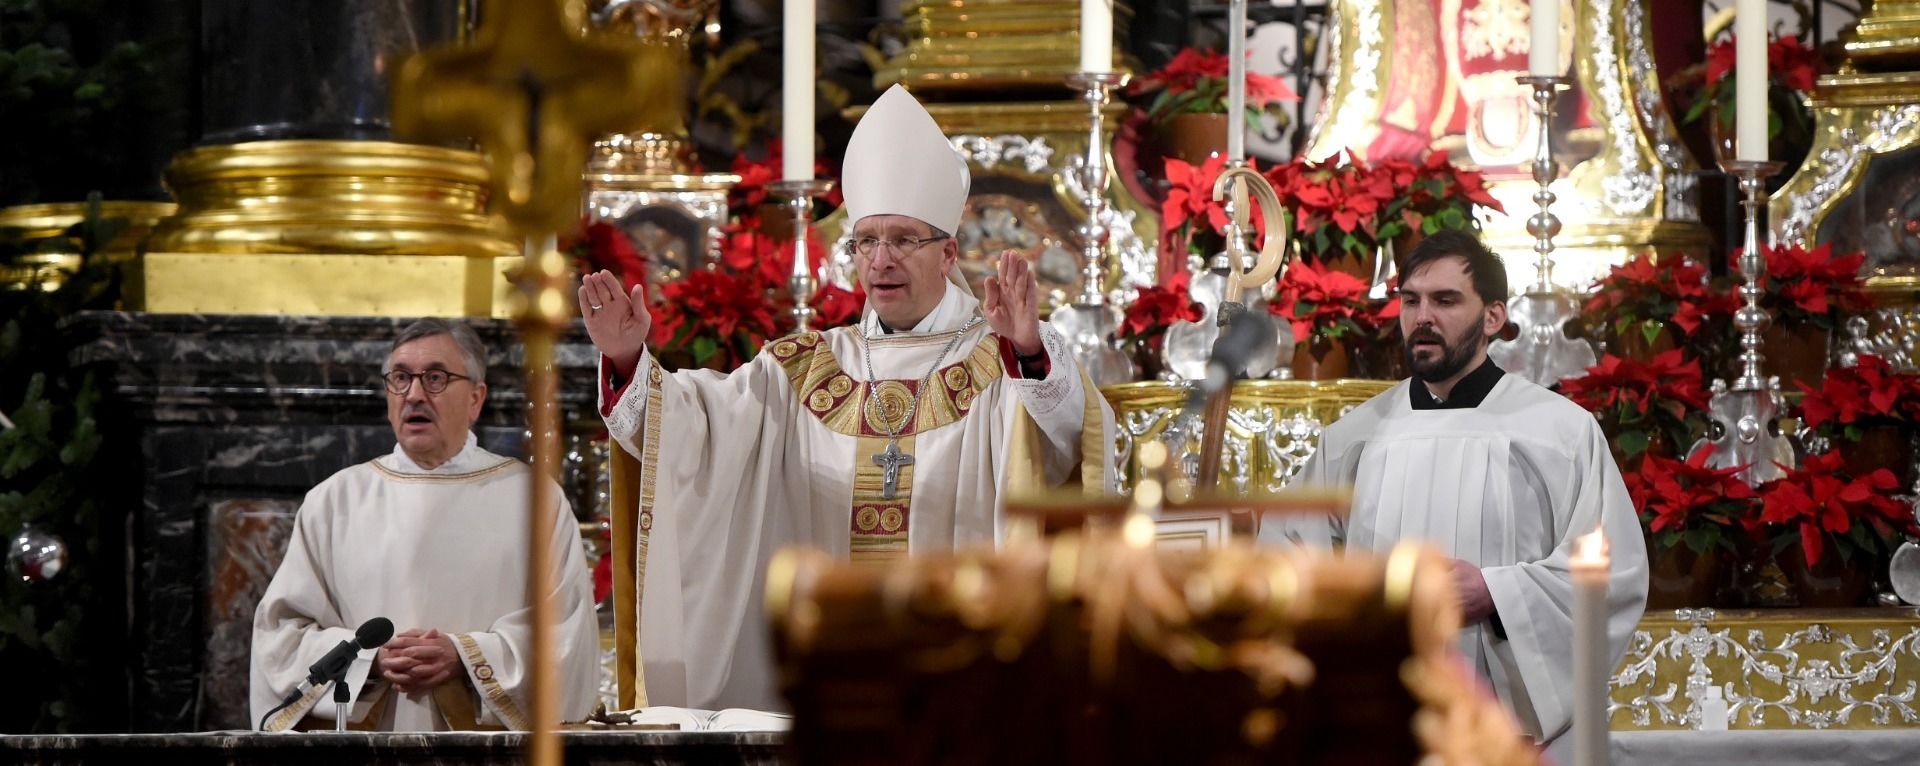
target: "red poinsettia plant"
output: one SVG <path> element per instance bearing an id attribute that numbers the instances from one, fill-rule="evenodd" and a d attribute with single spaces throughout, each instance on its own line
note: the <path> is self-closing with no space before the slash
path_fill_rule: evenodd
<path id="1" fill-rule="evenodd" d="M 1199 322 L 1205 317 L 1204 307 L 1191 299 L 1189 287 L 1190 275 L 1183 270 L 1175 273 L 1165 284 L 1140 287 L 1135 298 L 1125 309 L 1118 337 L 1125 342 L 1153 344 L 1156 348 L 1167 330 L 1176 322 Z"/>
<path id="2" fill-rule="evenodd" d="M 1217 51 L 1187 48 L 1180 51 L 1162 68 L 1133 81 L 1128 95 L 1137 97 L 1155 94 L 1146 111 L 1147 118 L 1156 124 L 1163 124 L 1172 117 L 1183 114 L 1222 114 L 1228 112 L 1230 64 L 1228 56 Z M 1261 114 L 1282 115 L 1280 104 L 1299 100 L 1298 96 L 1282 78 L 1246 72 L 1246 118 L 1250 129 L 1258 131 Z"/>
<path id="3" fill-rule="evenodd" d="M 1169 184 L 1168 194 L 1161 204 L 1162 248 L 1171 251 L 1207 256 L 1224 249 L 1223 234 L 1229 221 L 1224 200 L 1213 200 L 1214 185 L 1225 170 L 1226 158 L 1215 154 L 1197 167 L 1177 158 L 1168 158 L 1165 166 Z M 1257 244 L 1265 234 L 1265 222 L 1256 201 L 1250 201 L 1249 222 L 1254 230 Z M 1249 159 L 1249 167 L 1257 170 L 1257 163 Z"/>
<path id="4" fill-rule="evenodd" d="M 754 272 L 736 273 L 725 270 L 693 269 L 680 280 L 664 285 L 652 307 L 653 323 L 648 346 L 665 361 L 681 361 L 679 365 L 731 370 L 752 359 L 766 342 L 782 334 L 776 306 L 765 283 Z"/>
<path id="5" fill-rule="evenodd" d="M 1835 255 L 1829 242 L 1809 250 L 1797 245 L 1765 246 L 1766 274 L 1762 281 L 1762 302 L 1773 315 L 1773 323 L 1790 325 L 1809 324 L 1831 331 L 1841 326 L 1846 316 L 1860 313 L 1872 307 L 1859 272 L 1866 258 L 1863 252 Z M 1740 257 L 1738 249 L 1732 258 Z"/>
<path id="6" fill-rule="evenodd" d="M 1830 547 L 1846 562 L 1889 556 L 1903 539 L 1920 537 L 1911 506 L 1892 496 L 1899 490 L 1897 479 L 1887 469 L 1877 469 L 1861 477 L 1849 476 L 1844 470 L 1844 460 L 1837 452 L 1808 456 L 1800 467 L 1760 487 L 1761 514 L 1749 524 L 1772 541 L 1776 554 L 1798 543 L 1808 565 L 1817 564 Z"/>
<path id="7" fill-rule="evenodd" d="M 1699 359 L 1688 358 L 1682 350 L 1676 349 L 1660 353 L 1645 363 L 1608 354 L 1581 376 L 1560 381 L 1561 393 L 1600 419 L 1621 456 L 1629 460 L 1643 455 L 1658 438 L 1672 449 L 1691 442 L 1693 427 L 1689 415 L 1706 410 L 1709 403 Z"/>
<path id="8" fill-rule="evenodd" d="M 1445 230 L 1479 230 L 1479 223 L 1474 214 L 1474 207 L 1480 206 L 1504 213 L 1504 206 L 1488 191 L 1482 172 L 1460 169 L 1451 163 L 1445 152 L 1432 152 L 1419 162 L 1395 159 L 1383 160 L 1376 164 L 1375 172 L 1386 176 L 1400 194 L 1385 206 L 1377 234 L 1378 239 L 1389 240 L 1403 232 L 1428 235 Z"/>
<path id="9" fill-rule="evenodd" d="M 728 204 L 731 215 L 736 218 L 752 221 L 760 215 L 760 206 L 769 202 L 778 203 L 783 201 L 772 196 L 769 185 L 782 178 L 783 152 L 781 141 L 776 138 L 768 141 L 765 159 L 753 161 L 743 154 L 735 156 L 730 171 L 741 178 L 729 191 Z M 840 188 L 836 183 L 823 195 L 816 197 L 816 201 L 836 208 L 844 201 Z M 817 178 L 834 178 L 824 161 L 816 159 L 813 172 Z"/>
<path id="10" fill-rule="evenodd" d="M 1669 550 L 1683 545 L 1696 553 L 1733 549 L 1735 539 L 1730 533 L 1739 529 L 1754 510 L 1757 493 L 1739 476 L 1741 466 L 1719 469 L 1707 466 L 1714 450 L 1710 447 L 1694 453 L 1683 460 L 1654 455 L 1647 456 L 1636 470 L 1624 474 L 1629 493 L 1656 549 Z"/>
<path id="11" fill-rule="evenodd" d="M 1617 341 L 1637 335 L 1650 346 L 1662 331 L 1671 326 L 1678 341 L 1692 336 L 1713 316 L 1732 313 L 1740 304 L 1736 293 L 1730 287 L 1710 285 L 1706 267 L 1681 254 L 1660 255 L 1645 253 L 1609 270 L 1608 274 L 1597 281 L 1582 310 L 1589 322 Z"/>
<path id="12" fill-rule="evenodd" d="M 1818 389 L 1796 380 L 1795 384 L 1804 394 L 1797 407 L 1798 416 L 1806 426 L 1817 429 L 1824 435 L 1859 442 L 1864 427 L 1883 424 L 1911 426 L 1920 422 L 1920 375 L 1896 371 L 1885 360 L 1873 355 L 1860 355 L 1854 365 L 1829 370 Z"/>
<path id="13" fill-rule="evenodd" d="M 1390 227 L 1402 225 L 1399 218 L 1385 219 L 1390 231 L 1381 236 L 1382 214 L 1401 194 L 1392 172 L 1380 172 L 1365 163 L 1343 155 L 1317 163 L 1298 158 L 1265 172 L 1283 205 L 1297 217 L 1294 236 L 1300 252 L 1313 261 L 1349 256 L 1364 257 L 1377 250 L 1380 242 L 1396 233 Z"/>
<path id="14" fill-rule="evenodd" d="M 1267 304 L 1269 313 L 1289 323 L 1296 344 L 1307 344 L 1318 352 L 1337 342 L 1355 344 L 1363 342 L 1377 331 L 1386 311 L 1375 307 L 1368 298 L 1368 285 L 1357 277 L 1304 260 L 1290 264 L 1280 279 L 1274 296 Z M 1398 318 L 1395 310 L 1391 317 Z"/>

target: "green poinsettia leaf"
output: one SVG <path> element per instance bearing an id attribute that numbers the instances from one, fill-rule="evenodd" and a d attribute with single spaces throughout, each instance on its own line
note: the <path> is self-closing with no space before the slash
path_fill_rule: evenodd
<path id="1" fill-rule="evenodd" d="M 1646 451 L 1650 441 L 1648 434 L 1640 430 L 1623 430 L 1614 440 L 1626 457 L 1638 456 Z"/>

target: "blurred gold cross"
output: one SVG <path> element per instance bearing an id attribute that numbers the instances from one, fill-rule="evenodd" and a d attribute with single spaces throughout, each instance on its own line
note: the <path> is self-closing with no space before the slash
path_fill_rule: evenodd
<path id="1" fill-rule="evenodd" d="M 399 65 L 394 76 L 392 112 L 396 133 L 404 138 L 427 141 L 478 140 L 484 149 L 492 180 L 494 206 L 521 235 L 528 236 L 571 230 L 580 218 L 581 176 L 593 142 L 601 136 L 680 117 L 682 102 L 679 60 L 663 46 L 611 35 L 588 36 L 582 0 L 487 0 L 473 43 L 414 54 Z"/>

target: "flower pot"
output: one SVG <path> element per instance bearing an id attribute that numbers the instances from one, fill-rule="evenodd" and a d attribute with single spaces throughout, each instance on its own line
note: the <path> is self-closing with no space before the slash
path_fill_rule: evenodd
<path id="1" fill-rule="evenodd" d="M 1913 485 L 1914 454 L 1912 442 L 1904 426 L 1894 423 L 1877 423 L 1861 427 L 1861 439 L 1856 443 L 1840 441 L 1839 446 L 1843 456 L 1847 473 L 1854 477 L 1863 477 L 1879 469 L 1887 469 L 1896 477 L 1898 491 L 1905 492 Z"/>
<path id="2" fill-rule="evenodd" d="M 1650 342 L 1638 326 L 1630 326 L 1626 332 L 1613 336 L 1609 345 L 1608 352 L 1618 357 L 1644 363 L 1650 362 L 1655 355 L 1677 348 L 1676 336 L 1670 324 L 1662 323 L 1661 327 Z"/>
<path id="3" fill-rule="evenodd" d="M 786 241 L 792 239 L 793 225 L 792 212 L 784 205 L 777 202 L 764 202 L 754 207 L 754 215 L 758 232 L 772 241 Z"/>
<path id="4" fill-rule="evenodd" d="M 1394 236 L 1390 241 L 1394 263 L 1394 274 L 1404 273 L 1402 267 L 1414 248 L 1418 246 L 1428 236 L 1414 228 Z"/>
<path id="5" fill-rule="evenodd" d="M 1199 166 L 1214 154 L 1223 154 L 1227 151 L 1228 116 L 1220 113 L 1188 113 L 1174 116 L 1162 125 L 1160 136 L 1160 146 L 1164 155 L 1180 159 L 1191 165 Z"/>
<path id="6" fill-rule="evenodd" d="M 1320 265 L 1328 270 L 1337 271 L 1353 276 L 1370 285 L 1373 283 L 1379 251 L 1373 250 L 1360 255 L 1341 254 L 1325 255 L 1317 259 Z"/>
<path id="7" fill-rule="evenodd" d="M 1872 581 L 1874 569 L 1881 564 L 1871 560 L 1846 562 L 1830 544 L 1823 552 L 1818 563 L 1810 566 L 1805 559 L 1802 546 L 1797 542 L 1776 556 L 1778 564 L 1798 599 L 1798 606 L 1805 608 L 1843 608 L 1859 606 L 1863 603 Z"/>
<path id="8" fill-rule="evenodd" d="M 1404 348 L 1400 333 L 1396 329 L 1384 335 L 1370 340 L 1358 354 L 1356 374 L 1371 380 L 1401 380 L 1410 376 L 1405 364 Z"/>
<path id="9" fill-rule="evenodd" d="M 1649 589 L 1646 609 L 1669 609 L 1716 606 L 1715 593 L 1724 578 L 1725 561 L 1717 549 L 1698 554 L 1683 543 L 1669 548 L 1660 548 L 1649 540 L 1647 547 L 1649 555 Z"/>
<path id="10" fill-rule="evenodd" d="M 1164 350 L 1165 334 L 1156 338 L 1135 343 L 1128 344 L 1131 358 L 1138 372 L 1137 380 L 1157 380 L 1165 367 Z"/>
<path id="11" fill-rule="evenodd" d="M 1823 328 L 1806 324 L 1791 326 L 1776 321 L 1763 333 L 1761 351 L 1764 356 L 1762 371 L 1764 375 L 1779 377 L 1783 391 L 1794 391 L 1794 381 L 1804 382 L 1810 387 L 1819 388 L 1828 365 L 1830 332 Z M 1737 377 L 1740 371 L 1737 355 L 1730 360 L 1729 377 Z"/>
<path id="12" fill-rule="evenodd" d="M 1291 366 L 1293 378 L 1297 380 L 1334 380 L 1347 376 L 1350 358 L 1349 350 L 1344 342 L 1315 339 L 1310 339 L 1308 343 L 1296 346 Z"/>

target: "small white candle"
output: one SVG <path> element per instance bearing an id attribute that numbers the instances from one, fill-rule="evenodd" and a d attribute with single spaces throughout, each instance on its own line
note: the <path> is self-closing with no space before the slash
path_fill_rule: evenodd
<path id="1" fill-rule="evenodd" d="M 1103 73 L 1113 71 L 1113 41 L 1112 0 L 1081 0 L 1080 59 L 1080 70 L 1084 72 Z"/>
<path id="2" fill-rule="evenodd" d="M 783 159 L 782 168 L 784 180 L 812 180 L 815 155 L 815 0 L 784 0 L 783 15 L 782 144 Z"/>
<path id="3" fill-rule="evenodd" d="M 1246 102 L 1246 21 L 1247 7 L 1246 0 L 1234 0 L 1230 3 L 1229 26 L 1229 51 L 1228 160 L 1241 161 L 1245 159 Z"/>
<path id="4" fill-rule="evenodd" d="M 1559 76 L 1563 73 L 1559 64 L 1560 10 L 1561 0 L 1532 0 L 1530 10 L 1529 74 L 1535 76 Z"/>
<path id="5" fill-rule="evenodd" d="M 1736 158 L 1742 161 L 1766 161 L 1768 157 L 1768 119 L 1767 96 L 1769 80 L 1767 54 L 1767 0 L 1738 0 L 1735 25 L 1736 45 L 1736 99 L 1737 133 Z"/>
<path id="6" fill-rule="evenodd" d="M 1573 621 L 1574 703 L 1573 708 L 1574 766 L 1603 766 L 1609 762 L 1606 706 L 1609 683 L 1607 628 L 1607 588 L 1610 564 L 1604 534 L 1599 528 L 1577 539 L 1570 563 L 1573 577 Z"/>

